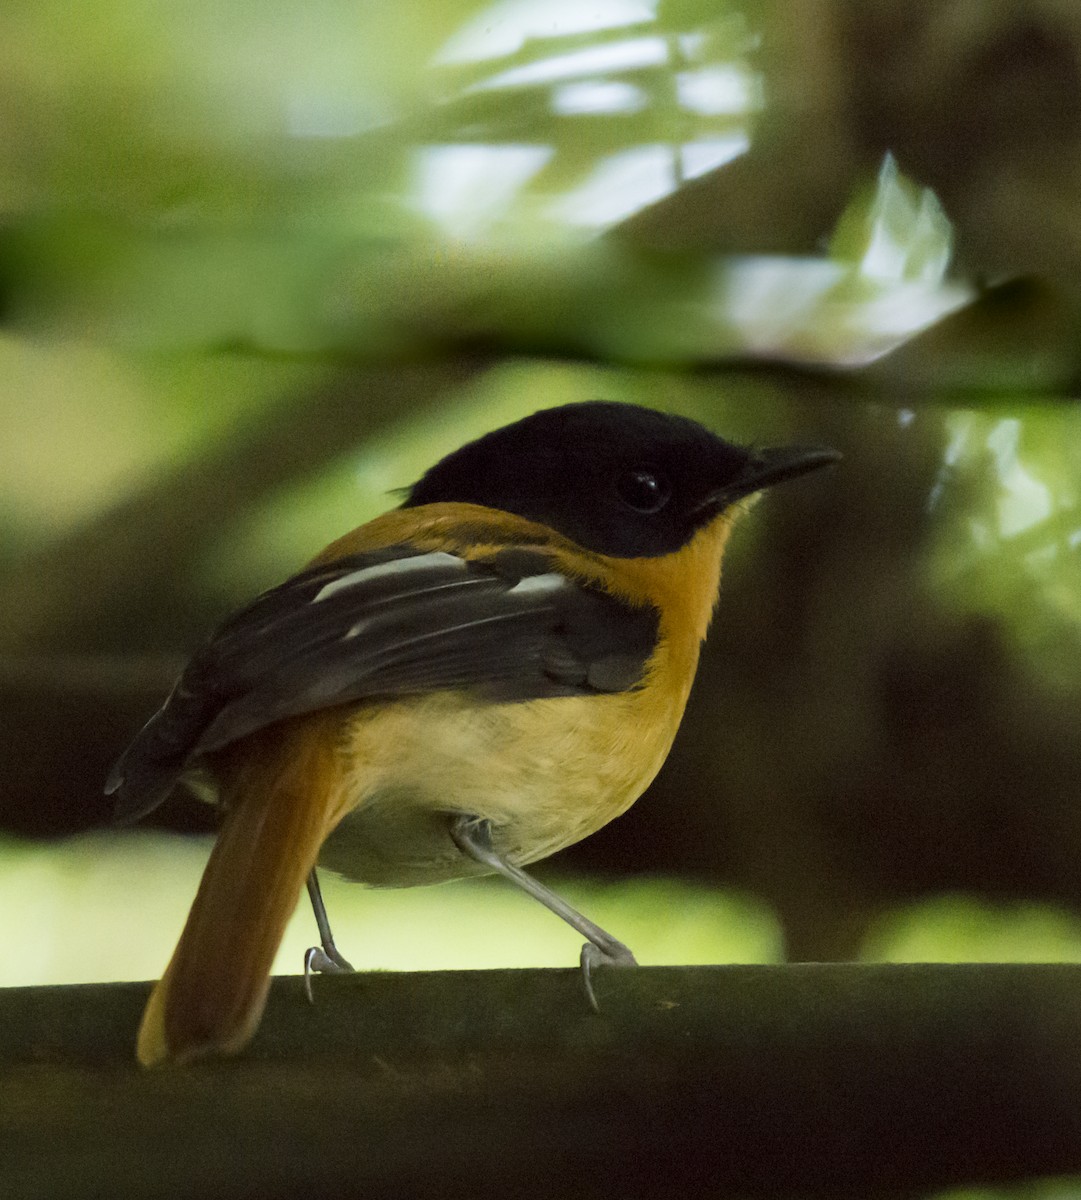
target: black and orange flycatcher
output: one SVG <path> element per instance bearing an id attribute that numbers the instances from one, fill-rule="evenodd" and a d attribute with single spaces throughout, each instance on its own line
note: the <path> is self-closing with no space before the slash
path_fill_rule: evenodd
<path id="1" fill-rule="evenodd" d="M 540 901 L 584 935 L 583 972 L 600 962 L 634 963 L 630 951 L 521 869 L 590 834 L 629 808 L 664 763 L 682 716 L 718 590 L 722 555 L 740 501 L 766 487 L 830 463 L 838 455 L 822 448 L 743 449 L 689 420 L 629 405 L 591 401 L 542 411 L 469 444 L 438 463 L 411 489 L 404 504 L 332 543 L 309 567 L 234 615 L 193 658 L 168 699 L 119 761 L 107 785 L 123 821 L 148 813 L 182 779 L 210 782 L 224 812 L 222 828 L 174 955 L 148 1004 L 138 1036 L 137 1055 L 144 1065 L 236 1052 L 250 1040 L 263 1011 L 275 949 L 307 882 L 324 946 L 308 952 L 315 970 L 350 969 L 331 939 L 315 876 L 316 862 L 373 886 L 406 886 L 498 871 Z"/>

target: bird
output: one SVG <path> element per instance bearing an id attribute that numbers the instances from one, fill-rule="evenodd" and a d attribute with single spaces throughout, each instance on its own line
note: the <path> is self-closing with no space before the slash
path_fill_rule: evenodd
<path id="1" fill-rule="evenodd" d="M 263 1014 L 276 949 L 306 886 L 322 942 L 306 955 L 306 972 L 352 970 L 335 944 L 318 886 L 317 865 L 372 887 L 404 887 L 486 874 L 502 874 L 584 936 L 581 966 L 588 999 L 596 1007 L 590 973 L 601 964 L 635 964 L 632 951 L 528 873 L 524 868 L 588 836 L 625 811 L 643 793 L 664 763 L 679 727 L 718 595 L 722 558 L 735 520 L 762 489 L 836 462 L 838 453 L 822 446 L 750 447 L 727 441 L 690 418 L 627 403 L 591 399 L 540 410 L 464 445 L 435 464 L 406 493 L 402 504 L 332 542 L 301 571 L 231 615 L 193 656 L 167 698 L 119 758 L 106 784 L 117 822 L 130 823 L 152 812 L 180 782 L 220 807 L 221 827 L 174 953 L 148 1000 L 136 1039 L 136 1058 L 146 1067 L 240 1053 L 253 1037 Z"/>

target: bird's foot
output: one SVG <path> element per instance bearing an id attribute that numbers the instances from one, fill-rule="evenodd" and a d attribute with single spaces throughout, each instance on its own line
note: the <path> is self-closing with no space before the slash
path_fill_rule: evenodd
<path id="1" fill-rule="evenodd" d="M 310 947 L 304 954 L 304 986 L 306 995 L 310 1003 L 314 1003 L 311 981 L 313 973 L 341 974 L 354 972 L 354 968 L 337 950 L 333 943 L 326 947 L 318 946 Z"/>
<path id="2" fill-rule="evenodd" d="M 613 938 L 609 938 L 603 946 L 591 941 L 584 944 L 581 951 L 580 960 L 582 982 L 588 1003 L 593 1012 L 599 1013 L 600 1009 L 593 986 L 592 973 L 597 966 L 636 966 L 637 962 L 633 954 L 627 946 Z"/>

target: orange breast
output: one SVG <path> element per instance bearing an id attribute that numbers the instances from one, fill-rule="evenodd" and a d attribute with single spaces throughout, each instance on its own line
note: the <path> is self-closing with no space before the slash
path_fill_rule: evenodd
<path id="1" fill-rule="evenodd" d="M 403 886 L 441 881 L 481 870 L 458 852 L 448 836 L 448 815 L 465 812 L 491 819 L 496 849 L 519 865 L 540 859 L 586 836 L 626 810 L 643 792 L 666 759 L 685 707 L 717 593 L 721 560 L 731 522 L 721 517 L 700 532 L 680 553 L 663 558 L 622 560 L 587 554 L 540 526 L 515 522 L 524 544 L 542 545 L 565 571 L 630 602 L 654 604 L 661 612 L 660 635 L 643 687 L 632 692 L 481 705 L 465 694 L 441 693 L 376 705 L 361 705 L 343 713 L 340 738 L 344 793 L 350 808 L 324 847 L 321 861 L 349 877 L 377 886 Z M 467 514 L 476 521 L 461 547 L 448 544 L 447 527 L 460 531 L 465 505 L 435 505 L 428 535 L 417 536 L 413 510 L 409 541 L 424 548 L 450 549 L 478 558 L 504 542 L 507 526 L 501 521 L 489 544 L 482 540 L 485 509 Z M 335 545 L 332 557 L 351 552 L 395 543 L 397 513 L 366 528 L 363 547 L 348 539 Z"/>

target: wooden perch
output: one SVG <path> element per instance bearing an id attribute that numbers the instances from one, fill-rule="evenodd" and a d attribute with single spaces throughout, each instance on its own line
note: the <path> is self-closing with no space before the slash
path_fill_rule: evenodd
<path id="1" fill-rule="evenodd" d="M 600 1016 L 587 1011 L 576 973 L 569 970 L 363 974 L 315 979 L 316 1005 L 308 1006 L 298 978 L 276 980 L 262 1030 L 242 1059 L 147 1073 L 134 1066 L 132 1049 L 145 983 L 0 990 L 0 1193 L 5 1197 L 328 1196 L 609 1197 L 917 1195 L 935 1187 L 1081 1171 L 1081 965 L 830 965 L 610 969 L 599 973 Z"/>

